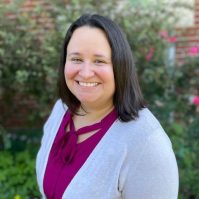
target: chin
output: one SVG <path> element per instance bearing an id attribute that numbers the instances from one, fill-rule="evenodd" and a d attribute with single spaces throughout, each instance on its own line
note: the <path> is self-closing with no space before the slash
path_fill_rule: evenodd
<path id="1" fill-rule="evenodd" d="M 81 100 L 79 101 L 83 104 L 93 104 L 97 102 L 94 100 Z"/>
<path id="2" fill-rule="evenodd" d="M 77 98 L 80 102 L 85 103 L 93 103 L 97 101 L 97 100 L 96 96 L 92 96 L 94 95 L 90 96 L 92 95 L 88 96 L 90 95 L 86 96 L 77 96 Z"/>
<path id="3" fill-rule="evenodd" d="M 86 105 L 92 105 L 97 103 L 97 100 L 95 99 L 90 99 L 92 98 L 87 99 L 83 98 L 85 99 L 82 98 L 78 100 L 81 102 L 79 103 Z"/>

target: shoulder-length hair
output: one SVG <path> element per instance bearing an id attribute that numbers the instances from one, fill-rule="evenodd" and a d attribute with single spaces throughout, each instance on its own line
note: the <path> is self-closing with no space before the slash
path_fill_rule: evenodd
<path id="1" fill-rule="evenodd" d="M 138 81 L 133 57 L 131 49 L 125 35 L 118 25 L 109 18 L 95 14 L 93 15 L 83 15 L 74 22 L 72 23 L 67 32 L 64 40 L 60 63 L 58 85 L 58 95 L 62 100 L 74 114 L 77 114 L 77 110 L 81 105 L 80 101 L 74 96 L 68 88 L 65 81 L 64 69 L 66 60 L 67 52 L 67 47 L 70 40 L 74 31 L 78 28 L 83 26 L 87 26 L 91 27 L 98 28 L 105 32 L 108 41 L 112 51 L 112 59 L 113 69 L 115 81 L 115 92 L 113 98 L 113 103 L 118 115 L 118 118 L 122 121 L 127 122 L 136 119 L 138 116 L 138 111 L 146 106 L 145 104 Z"/>

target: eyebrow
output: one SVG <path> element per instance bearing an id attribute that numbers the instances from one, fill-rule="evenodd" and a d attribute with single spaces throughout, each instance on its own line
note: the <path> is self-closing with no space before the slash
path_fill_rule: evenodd
<path id="1" fill-rule="evenodd" d="M 101 54 L 94 54 L 95 57 L 103 58 L 110 59 L 110 58 Z M 68 56 L 78 55 L 79 56 L 82 54 L 78 52 L 71 52 L 73 53 L 69 53 Z"/>
<path id="2" fill-rule="evenodd" d="M 101 54 L 94 54 L 95 58 L 96 57 L 102 58 L 111 59 L 109 58 L 108 57 Z"/>
<path id="3" fill-rule="evenodd" d="M 80 53 L 76 52 L 71 52 L 73 53 L 69 53 L 68 56 L 77 55 L 82 55 Z"/>

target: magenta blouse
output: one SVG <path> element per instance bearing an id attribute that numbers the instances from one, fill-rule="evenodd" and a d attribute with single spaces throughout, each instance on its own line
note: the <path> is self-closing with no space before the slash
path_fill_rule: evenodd
<path id="1" fill-rule="evenodd" d="M 73 178 L 85 162 L 96 146 L 110 127 L 117 118 L 117 114 L 115 110 L 112 111 L 99 122 L 92 125 L 80 128 L 76 132 L 70 111 L 67 111 L 64 116 L 56 136 L 50 152 L 46 169 L 44 177 L 43 185 L 45 194 L 48 199 L 61 199 L 63 194 Z M 91 132 L 95 130 L 99 130 L 81 143 L 77 143 L 78 135 Z M 69 130 L 67 133 L 65 129 L 69 124 Z"/>

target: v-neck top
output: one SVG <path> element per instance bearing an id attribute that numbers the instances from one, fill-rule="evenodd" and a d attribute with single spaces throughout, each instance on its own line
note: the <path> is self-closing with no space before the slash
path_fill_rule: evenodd
<path id="1" fill-rule="evenodd" d="M 81 128 L 76 131 L 74 125 L 71 112 L 67 110 L 63 118 L 56 136 L 50 152 L 44 176 L 43 187 L 46 198 L 51 199 L 61 199 L 64 192 L 67 187 L 70 183 L 73 178 L 85 162 L 96 146 L 110 127 L 117 118 L 117 114 L 114 108 L 110 113 L 103 118 L 100 122 L 87 126 Z M 91 132 L 92 131 L 96 131 L 95 133 L 85 140 L 77 144 L 78 136 L 79 135 Z M 67 132 L 66 129 L 70 129 Z M 65 127 L 70 126 L 67 128 Z"/>

